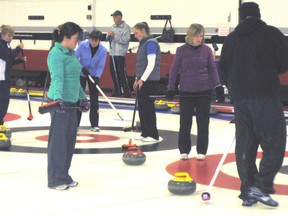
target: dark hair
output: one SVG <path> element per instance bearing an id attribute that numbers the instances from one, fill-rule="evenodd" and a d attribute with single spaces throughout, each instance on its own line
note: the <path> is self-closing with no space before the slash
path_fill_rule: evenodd
<path id="1" fill-rule="evenodd" d="M 98 30 L 94 30 L 89 34 L 89 38 L 92 39 L 97 40 L 101 40 L 101 38 L 102 32 Z"/>
<path id="2" fill-rule="evenodd" d="M 148 36 L 149 34 L 150 36 L 150 29 L 147 23 L 145 22 L 141 22 L 137 23 L 134 27 L 136 29 L 140 30 L 144 29 Z"/>
<path id="3" fill-rule="evenodd" d="M 67 22 L 63 24 L 58 26 L 56 29 L 54 29 L 52 36 L 53 36 L 53 40 L 56 42 L 62 42 L 64 37 L 65 36 L 70 39 L 73 34 L 79 33 L 79 38 L 81 38 L 83 31 L 81 27 L 75 23 L 71 22 Z"/>

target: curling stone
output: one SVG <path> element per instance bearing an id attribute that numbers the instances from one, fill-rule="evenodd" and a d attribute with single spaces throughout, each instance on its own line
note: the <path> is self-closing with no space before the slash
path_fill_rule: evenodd
<path id="1" fill-rule="evenodd" d="M 180 104 L 179 103 L 175 103 L 177 104 L 173 104 L 175 105 L 171 107 L 171 112 L 174 114 L 179 114 L 180 112 Z"/>
<path id="2" fill-rule="evenodd" d="M 146 157 L 144 153 L 137 147 L 130 147 L 127 152 L 124 153 L 122 157 L 123 162 L 128 165 L 140 165 L 146 162 Z"/>
<path id="3" fill-rule="evenodd" d="M 4 133 L 6 137 L 10 139 L 12 135 L 12 134 L 11 130 L 4 125 L 0 125 L 0 133 Z"/>
<path id="4" fill-rule="evenodd" d="M 155 105 L 155 109 L 158 110 L 167 110 L 168 108 L 167 102 L 166 104 L 164 101 L 160 100 L 159 101 L 155 101 L 154 103 Z"/>
<path id="5" fill-rule="evenodd" d="M 176 178 L 172 178 L 168 183 L 168 189 L 171 193 L 179 195 L 186 195 L 194 193 L 196 189 L 196 182 L 190 177 L 188 173 L 184 172 L 178 172 L 174 174 Z"/>
<path id="6" fill-rule="evenodd" d="M 21 88 L 19 89 L 15 92 L 15 97 L 25 97 L 27 93 L 26 92 L 24 89 Z"/>
<path id="7" fill-rule="evenodd" d="M 136 120 L 136 128 L 137 130 L 141 130 L 141 123 L 139 119 L 137 122 Z"/>
<path id="8" fill-rule="evenodd" d="M 172 108 L 175 104 L 175 102 L 171 101 L 166 101 L 166 103 L 168 107 L 168 108 Z"/>
<path id="9" fill-rule="evenodd" d="M 15 96 L 15 92 L 17 92 L 17 89 L 15 88 L 10 88 L 10 96 L 13 97 Z"/>
<path id="10" fill-rule="evenodd" d="M 210 115 L 216 115 L 217 114 L 217 110 L 213 107 L 210 107 Z"/>
<path id="11" fill-rule="evenodd" d="M 9 138 L 8 139 L 4 133 L 0 133 L 0 150 L 8 150 L 11 146 L 11 140 Z"/>

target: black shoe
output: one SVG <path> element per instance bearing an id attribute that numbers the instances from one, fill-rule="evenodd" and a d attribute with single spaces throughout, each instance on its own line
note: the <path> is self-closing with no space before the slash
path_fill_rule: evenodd
<path id="1" fill-rule="evenodd" d="M 248 196 L 252 199 L 254 199 L 262 203 L 262 204 L 274 207 L 277 207 L 279 205 L 277 201 L 273 200 L 269 195 L 269 194 L 264 193 L 259 189 L 255 187 L 249 187 L 250 191 L 248 192 Z"/>
<path id="2" fill-rule="evenodd" d="M 257 200 L 249 198 L 248 199 L 244 199 L 242 203 L 242 206 L 252 206 L 252 205 L 257 203 Z"/>

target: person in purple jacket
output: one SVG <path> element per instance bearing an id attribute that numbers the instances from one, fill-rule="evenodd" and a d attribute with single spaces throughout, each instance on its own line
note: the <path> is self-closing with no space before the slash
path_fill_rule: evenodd
<path id="1" fill-rule="evenodd" d="M 192 119 L 195 111 L 197 126 L 197 160 L 205 160 L 205 156 L 208 148 L 209 123 L 210 105 L 212 89 L 216 90 L 217 97 L 219 102 L 224 101 L 224 90 L 221 84 L 219 76 L 211 48 L 204 44 L 204 27 L 199 24 L 191 24 L 187 31 L 186 42 L 185 44 L 177 48 L 169 76 L 167 99 L 172 100 L 175 95 L 177 75 L 179 74 L 180 78 L 179 89 L 180 100 L 180 125 L 178 141 L 178 147 L 180 151 L 180 159 L 187 160 L 191 149 L 191 139 L 190 135 L 192 124 Z"/>
<path id="2" fill-rule="evenodd" d="M 99 123 L 99 108 L 98 95 L 98 91 L 95 84 L 99 85 L 99 80 L 103 72 L 105 66 L 107 54 L 107 50 L 100 42 L 101 36 L 101 32 L 97 30 L 93 30 L 89 35 L 89 40 L 86 40 L 80 43 L 75 53 L 76 56 L 80 63 L 82 67 L 82 71 L 80 75 L 80 79 L 81 85 L 85 92 L 86 83 L 88 83 L 88 87 L 89 89 L 91 106 L 90 113 L 89 117 L 91 126 L 91 131 L 96 132 L 100 132 Z M 83 72 L 84 71 L 89 72 L 95 83 L 92 83 L 89 79 Z M 77 111 L 78 123 L 78 127 L 80 124 L 82 111 Z"/>

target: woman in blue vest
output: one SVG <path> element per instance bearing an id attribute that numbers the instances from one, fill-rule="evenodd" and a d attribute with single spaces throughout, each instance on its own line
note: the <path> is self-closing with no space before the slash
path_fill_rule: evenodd
<path id="1" fill-rule="evenodd" d="M 161 52 L 160 47 L 157 40 L 150 34 L 150 30 L 148 24 L 144 22 L 139 22 L 134 27 L 134 32 L 135 38 L 140 41 L 137 53 L 136 64 L 136 78 L 133 87 L 137 92 L 139 116 L 141 124 L 142 133 L 139 137 L 135 138 L 144 142 L 151 142 L 159 140 L 159 136 L 156 123 L 156 117 L 154 101 L 149 96 L 157 93 L 159 80 L 160 80 L 160 62 Z"/>

